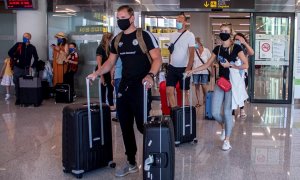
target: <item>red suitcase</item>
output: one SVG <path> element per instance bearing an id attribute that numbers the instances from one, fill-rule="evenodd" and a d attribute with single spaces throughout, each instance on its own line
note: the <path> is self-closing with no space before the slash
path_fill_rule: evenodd
<path id="1" fill-rule="evenodd" d="M 161 106 L 162 114 L 165 115 L 170 115 L 171 110 L 168 102 L 166 91 L 166 81 L 162 81 L 159 86 L 159 90 L 161 98 Z M 179 83 L 177 83 L 176 87 L 177 103 L 178 106 L 182 106 L 182 92 L 181 92 Z"/>

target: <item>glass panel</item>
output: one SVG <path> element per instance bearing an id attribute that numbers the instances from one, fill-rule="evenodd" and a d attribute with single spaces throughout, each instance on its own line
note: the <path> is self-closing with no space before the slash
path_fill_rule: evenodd
<path id="1" fill-rule="evenodd" d="M 14 13 L 0 13 L 1 26 L 0 31 L 0 68 L 4 67 L 3 66 L 4 59 L 8 56 L 8 52 L 11 47 L 13 46 L 16 41 L 16 14 Z M 5 90 L 5 88 L 0 88 L 0 93 L 3 94 L 4 94 Z M 0 5 L 0 9 L 4 7 Z"/>
<path id="2" fill-rule="evenodd" d="M 256 16 L 256 25 L 255 64 L 254 91 L 254 99 L 275 100 L 288 100 L 288 90 L 289 59 L 290 51 L 289 53 L 290 45 L 290 23 L 291 19 L 287 17 L 270 17 Z"/>
<path id="3" fill-rule="evenodd" d="M 56 38 L 54 38 L 55 34 L 59 32 L 65 32 L 68 36 L 68 42 L 74 42 L 77 44 L 77 48 L 79 55 L 79 61 L 78 70 L 74 78 L 75 82 L 75 88 L 76 94 L 81 96 L 86 94 L 85 81 L 84 82 L 85 77 L 95 69 L 96 65 L 96 50 L 102 38 L 102 34 L 106 32 L 111 31 L 113 25 L 112 16 L 107 16 L 106 12 L 79 12 L 71 14 L 69 13 L 56 13 L 48 12 L 48 35 L 49 39 L 48 43 L 48 47 L 52 44 L 56 44 Z M 98 97 L 97 92 L 96 85 L 91 88 L 91 96 Z M 50 47 L 49 50 L 49 59 L 52 60 L 52 50 Z"/>

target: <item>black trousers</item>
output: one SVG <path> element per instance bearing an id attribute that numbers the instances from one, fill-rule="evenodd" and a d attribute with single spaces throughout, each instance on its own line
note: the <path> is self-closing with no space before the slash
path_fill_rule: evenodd
<path id="1" fill-rule="evenodd" d="M 117 100 L 117 111 L 122 132 L 125 149 L 125 153 L 130 164 L 135 164 L 135 156 L 137 151 L 137 147 L 136 142 L 134 130 L 134 119 L 135 121 L 139 132 L 143 134 L 144 126 L 144 122 L 143 117 L 144 113 L 143 104 L 144 100 L 143 99 L 143 86 L 141 82 L 140 85 L 133 87 L 124 86 L 120 86 L 119 92 Z M 149 89 L 148 94 L 148 107 L 147 114 L 149 114 L 150 107 L 151 103 L 151 94 Z"/>
<path id="2" fill-rule="evenodd" d="M 110 73 L 106 73 L 105 75 L 104 73 L 104 77 L 105 85 L 101 84 L 102 101 L 102 103 L 106 103 L 106 100 L 108 100 L 109 105 L 112 106 L 114 105 L 113 96 L 114 88 L 111 83 L 111 78 Z"/>
<path id="3" fill-rule="evenodd" d="M 15 89 L 16 101 L 19 101 L 20 99 L 19 82 L 19 78 L 25 76 L 26 74 L 26 73 L 25 69 L 20 68 L 16 66 L 15 66 L 13 70 L 14 72 L 13 77 L 13 81 L 15 85 Z"/>

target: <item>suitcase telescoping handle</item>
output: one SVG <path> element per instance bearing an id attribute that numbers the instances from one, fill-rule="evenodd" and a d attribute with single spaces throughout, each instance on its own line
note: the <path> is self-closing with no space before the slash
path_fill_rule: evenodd
<path id="1" fill-rule="evenodd" d="M 89 145 L 91 149 L 93 146 L 92 131 L 92 127 L 91 123 L 92 119 L 91 114 L 91 108 L 90 91 L 90 79 L 88 78 L 86 78 L 87 97 L 88 114 L 88 118 L 89 136 Z M 97 78 L 98 80 L 98 85 L 99 103 L 100 122 L 101 128 L 101 141 L 102 147 L 104 144 L 104 136 L 103 119 L 103 110 L 102 105 L 101 88 L 101 78 Z"/>
<path id="2" fill-rule="evenodd" d="M 187 135 L 186 134 L 185 130 L 186 126 L 186 120 L 185 122 L 186 117 L 185 108 L 185 92 L 186 94 L 185 85 L 187 77 L 187 74 L 185 73 L 183 73 L 183 91 L 182 95 L 183 93 L 182 99 L 183 97 L 182 103 L 183 101 L 182 105 L 183 111 L 183 136 Z M 190 115 L 190 134 L 194 133 L 192 132 L 193 128 L 192 117 L 192 82 L 190 78 L 190 86 L 189 99 Z"/>
<path id="3" fill-rule="evenodd" d="M 147 111 L 148 113 L 147 109 L 148 109 L 147 105 L 148 97 L 148 90 L 146 86 L 147 86 L 147 82 L 144 82 L 143 85 L 143 93 L 144 91 L 143 96 L 144 96 L 143 99 L 143 105 L 144 111 L 143 109 L 144 118 L 143 116 L 144 122 L 145 124 L 147 121 L 148 115 Z"/>

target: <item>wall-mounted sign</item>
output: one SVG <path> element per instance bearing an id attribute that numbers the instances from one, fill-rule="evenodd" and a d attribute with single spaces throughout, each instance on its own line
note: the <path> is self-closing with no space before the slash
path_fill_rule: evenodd
<path id="1" fill-rule="evenodd" d="M 37 1 L 35 0 L 5 0 L 5 5 L 6 9 L 17 10 L 28 10 L 37 9 Z"/>
<path id="2" fill-rule="evenodd" d="M 88 26 L 76 26 L 76 33 L 81 34 L 100 34 L 106 32 L 108 32 L 108 28 L 104 26 L 100 25 L 92 25 Z"/>
<path id="3" fill-rule="evenodd" d="M 270 40 L 261 40 L 260 43 L 260 59 L 271 59 L 273 57 L 272 50 L 272 41 Z"/>
<path id="4" fill-rule="evenodd" d="M 193 8 L 216 9 L 254 9 L 255 7 L 255 0 L 213 0 L 180 0 L 180 8 Z"/>

